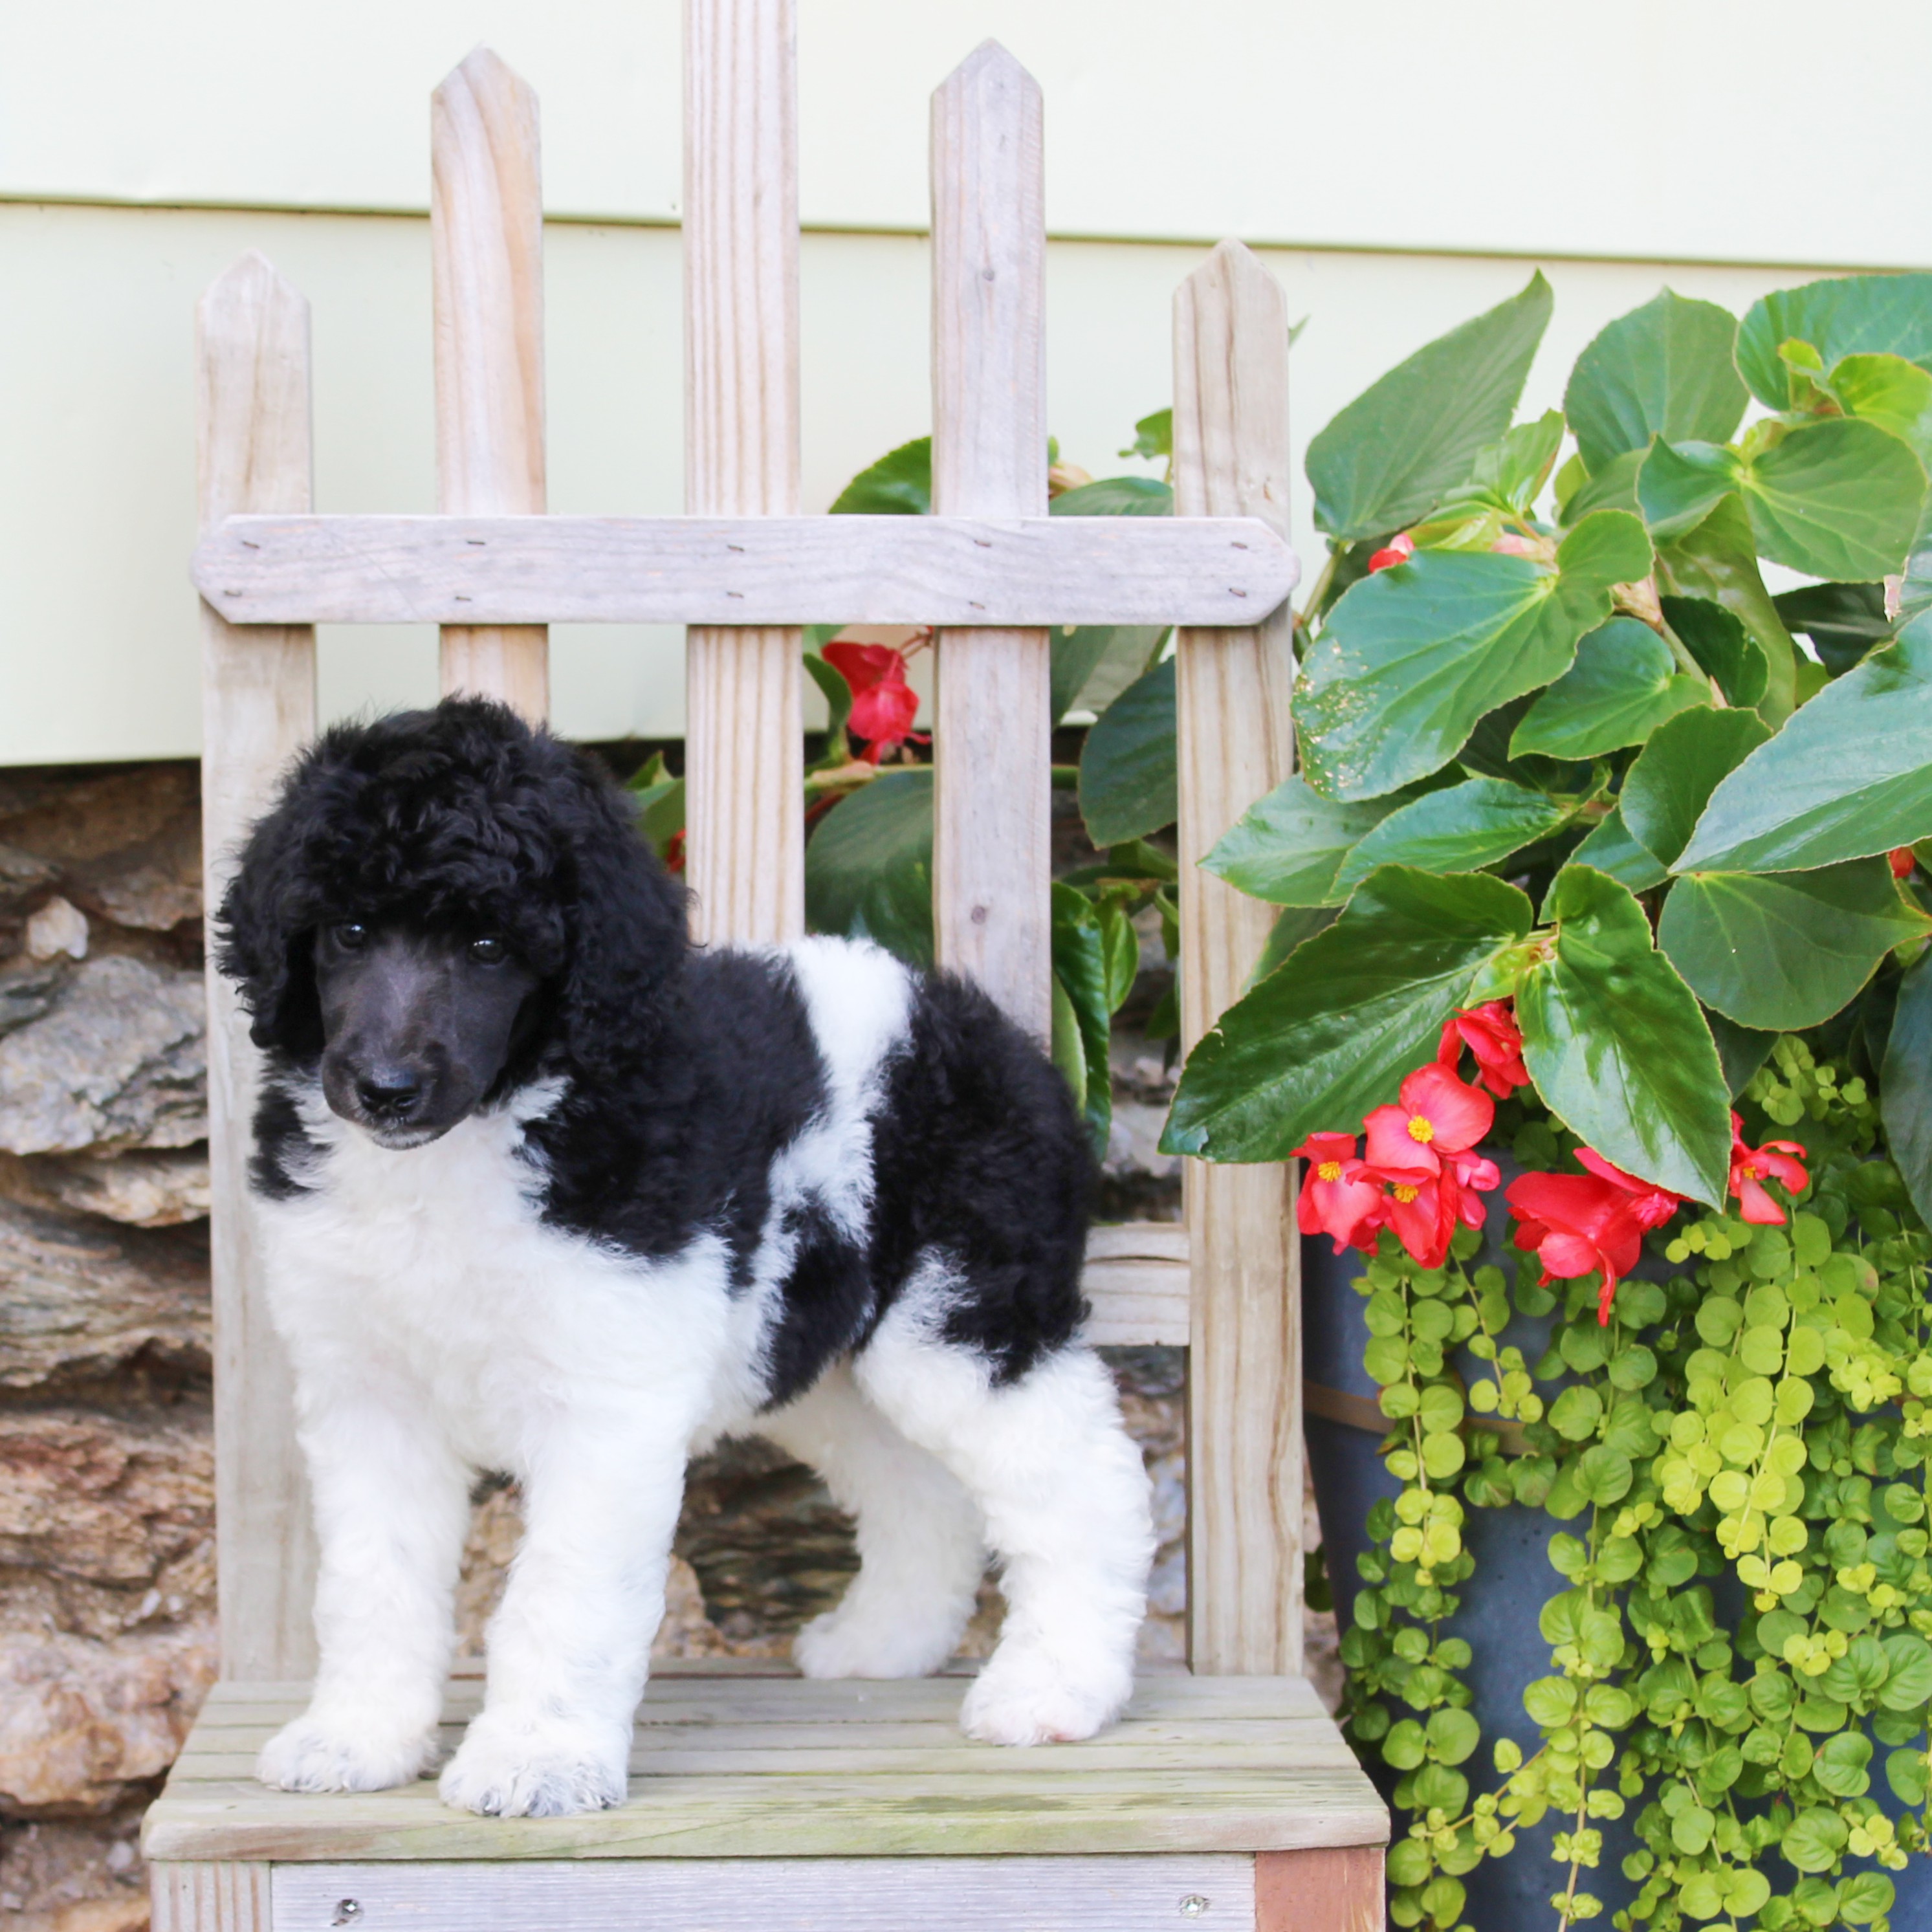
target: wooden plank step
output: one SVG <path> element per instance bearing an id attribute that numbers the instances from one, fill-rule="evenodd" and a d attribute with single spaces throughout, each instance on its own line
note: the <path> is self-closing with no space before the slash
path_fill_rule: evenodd
<path id="1" fill-rule="evenodd" d="M 210 606 L 231 624 L 430 622 L 471 626 L 566 622 L 674 622 L 734 626 L 817 622 L 934 623 L 944 626 L 1078 623 L 1251 625 L 1285 601 L 1299 575 L 1296 558 L 1279 534 L 1256 518 L 833 517 L 665 518 L 248 515 L 230 517 L 206 536 L 194 556 L 193 579 Z"/>
<path id="2" fill-rule="evenodd" d="M 562 1820 L 489 1820 L 448 1809 L 428 1778 L 390 1792 L 317 1795 L 267 1791 L 248 1775 L 254 1751 L 270 1731 L 303 1707 L 304 1685 L 218 1684 L 143 1830 L 151 1860 L 293 1862 L 896 1857 L 1216 1853 L 1382 1844 L 1388 1814 L 1305 1680 L 1150 1678 L 1119 1724 L 1088 1744 L 1017 1752 L 975 1744 L 956 1731 L 958 1679 L 891 1683 L 682 1676 L 654 1682 L 645 1700 L 628 1802 L 611 1811 Z M 477 1705 L 481 1687 L 472 1678 L 452 1682 L 446 1711 L 448 1742 Z"/>

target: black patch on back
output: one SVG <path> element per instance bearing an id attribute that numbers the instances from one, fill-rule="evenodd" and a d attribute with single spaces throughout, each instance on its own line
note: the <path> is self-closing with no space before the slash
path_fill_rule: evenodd
<path id="1" fill-rule="evenodd" d="M 942 1328 L 946 1340 L 972 1348 L 993 1364 L 996 1381 L 1010 1382 L 1074 1336 L 1088 1311 L 1079 1286 L 1094 1173 L 1087 1137 L 1064 1080 L 1034 1044 L 974 984 L 940 974 L 919 983 L 908 1042 L 891 1064 L 874 1129 L 875 1196 L 870 1268 L 878 1296 L 874 1320 L 892 1304 L 926 1250 L 942 1250 L 961 1278 Z"/>

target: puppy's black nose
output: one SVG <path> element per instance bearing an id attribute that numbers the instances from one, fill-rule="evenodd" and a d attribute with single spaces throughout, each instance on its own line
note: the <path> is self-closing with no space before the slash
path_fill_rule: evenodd
<path id="1" fill-rule="evenodd" d="M 382 1065 L 358 1076 L 355 1084 L 358 1100 L 370 1116 L 397 1123 L 406 1120 L 416 1109 L 422 1098 L 424 1084 L 419 1076 L 406 1067 Z"/>

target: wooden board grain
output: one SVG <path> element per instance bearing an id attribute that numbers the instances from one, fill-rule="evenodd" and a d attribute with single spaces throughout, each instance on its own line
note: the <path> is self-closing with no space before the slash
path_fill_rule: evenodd
<path id="1" fill-rule="evenodd" d="M 1384 1848 L 1378 1844 L 1261 1852 L 1256 1860 L 1256 1932 L 1385 1932 Z"/>
<path id="2" fill-rule="evenodd" d="M 1089 1233 L 1082 1285 L 1092 1310 L 1084 1332 L 1089 1342 L 1103 1346 L 1187 1346 L 1190 1339 L 1190 1283 L 1187 1231 L 1181 1224 L 1139 1222 L 1096 1226 Z"/>
<path id="3" fill-rule="evenodd" d="M 230 1676 L 284 1677 L 312 1669 L 314 1652 L 310 1613 L 316 1562 L 306 1480 L 294 1436 L 292 1371 L 267 1316 L 259 1240 L 244 1174 L 257 1066 L 244 1014 L 210 953 L 206 971 L 214 1322 L 218 1564 L 223 1671 Z M 199 514 L 205 532 L 235 511 L 306 512 L 312 490 L 308 304 L 259 254 L 250 250 L 219 278 L 203 296 L 196 315 Z M 307 626 L 239 631 L 202 604 L 202 812 L 205 893 L 211 914 L 219 904 L 248 827 L 268 805 L 280 775 L 315 728 L 315 637 Z"/>
<path id="4" fill-rule="evenodd" d="M 243 1862 L 158 1863 L 151 1866 L 148 1876 L 152 1932 L 271 1932 L 272 1915 L 271 1868 L 264 1864 Z"/>
<path id="5" fill-rule="evenodd" d="M 1280 536 L 1258 520 L 896 516 L 638 518 L 329 515 L 233 518 L 204 540 L 194 558 L 194 579 L 210 603 L 235 623 L 440 622 L 481 615 L 494 624 L 531 621 L 589 622 L 766 621 L 953 624 L 980 622 L 1243 625 L 1280 603 L 1294 584 L 1296 561 Z"/>
<path id="6" fill-rule="evenodd" d="M 430 215 L 439 508 L 449 514 L 537 514 L 546 505 L 541 197 L 538 106 L 534 92 L 488 49 L 478 47 L 432 94 Z M 541 622 L 464 622 L 460 612 L 441 636 L 441 688 L 499 698 L 536 722 L 548 713 L 548 635 Z"/>
<path id="7" fill-rule="evenodd" d="M 291 1865 L 275 1869 L 273 1889 L 276 1932 L 338 1932 L 344 1921 L 374 1932 L 634 1932 L 643 1926 L 702 1932 L 898 1932 L 911 1926 L 1000 1928 L 1015 1932 L 1166 1932 L 1189 1924 L 1226 1932 L 1252 1932 L 1255 1910 L 1254 1859 L 1238 1853 L 1154 1857 L 773 1859 L 754 1862 L 681 1858 L 619 1864 L 532 1863 L 508 1868 L 486 1865 Z"/>
<path id="8" fill-rule="evenodd" d="M 688 511 L 707 516 L 788 517 L 799 509 L 799 346 L 796 20 L 794 0 L 685 0 L 686 502 Z M 709 942 L 784 943 L 803 932 L 802 752 L 800 608 L 766 614 L 728 604 L 720 615 L 686 611 L 669 620 L 688 622 L 686 723 L 687 869 L 696 937 Z"/>
<path id="9" fill-rule="evenodd" d="M 1303 1504 L 1298 1262 L 1290 1165 L 1224 1166 L 1189 1161 L 1184 1184 L 1192 1272 L 1189 1408 L 1190 1660 L 1197 1672 L 1268 1673 L 1302 1668 L 1300 1517 Z M 1198 862 L 1250 806 L 1290 774 L 1294 756 L 1289 704 L 1295 671 L 1286 607 L 1255 629 L 1213 634 L 1184 628 L 1177 642 L 1182 1044 L 1190 1049 L 1241 992 L 1266 941 L 1274 910 L 1203 871 Z M 1224 242 L 1176 296 L 1174 472 L 1178 517 L 1246 514 L 1286 530 L 1288 470 L 1286 308 L 1280 287 L 1249 250 Z"/>
<path id="10" fill-rule="evenodd" d="M 1198 1853 L 1382 1842 L 1388 1821 L 1372 1788 L 1304 1679 L 1214 1680 L 1160 1675 L 1143 1681 L 1120 1724 L 1089 1744 L 1010 1752 L 970 1742 L 957 1731 L 958 1679 L 876 1683 L 686 1676 L 653 1682 L 645 1696 L 629 1801 L 614 1811 L 572 1819 L 488 1820 L 448 1810 L 427 1779 L 391 1792 L 310 1796 L 266 1791 L 247 1775 L 249 1754 L 303 1702 L 302 1684 L 219 1685 L 144 1828 L 150 1858 L 201 1862 L 240 1858 L 290 1862 L 458 1858 L 495 1860 Z M 452 1684 L 446 1739 L 476 1707 L 477 1686 Z"/>
<path id="11" fill-rule="evenodd" d="M 936 89 L 932 104 L 933 508 L 939 516 L 1045 519 L 1047 505 L 1044 321 L 1045 247 L 1042 98 L 1038 84 L 1001 46 L 986 41 Z M 1044 1043 L 1051 1038 L 1050 657 L 1045 628 L 994 628 L 998 613 L 944 630 L 940 638 L 934 732 L 934 924 L 939 964 L 976 979 L 1016 1022 Z"/>

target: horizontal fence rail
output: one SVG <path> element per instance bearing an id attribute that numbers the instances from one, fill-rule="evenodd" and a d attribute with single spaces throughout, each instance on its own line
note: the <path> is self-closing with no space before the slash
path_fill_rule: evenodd
<path id="1" fill-rule="evenodd" d="M 1078 624 L 1252 626 L 1282 604 L 1297 582 L 1298 562 L 1280 534 L 1256 518 L 1036 518 L 1000 520 L 946 517 L 660 518 L 236 515 L 213 529 L 194 554 L 193 578 L 208 604 L 231 625 L 418 622 L 482 626 L 566 622 L 678 622 L 697 625 L 852 622 L 982 626 Z"/>

